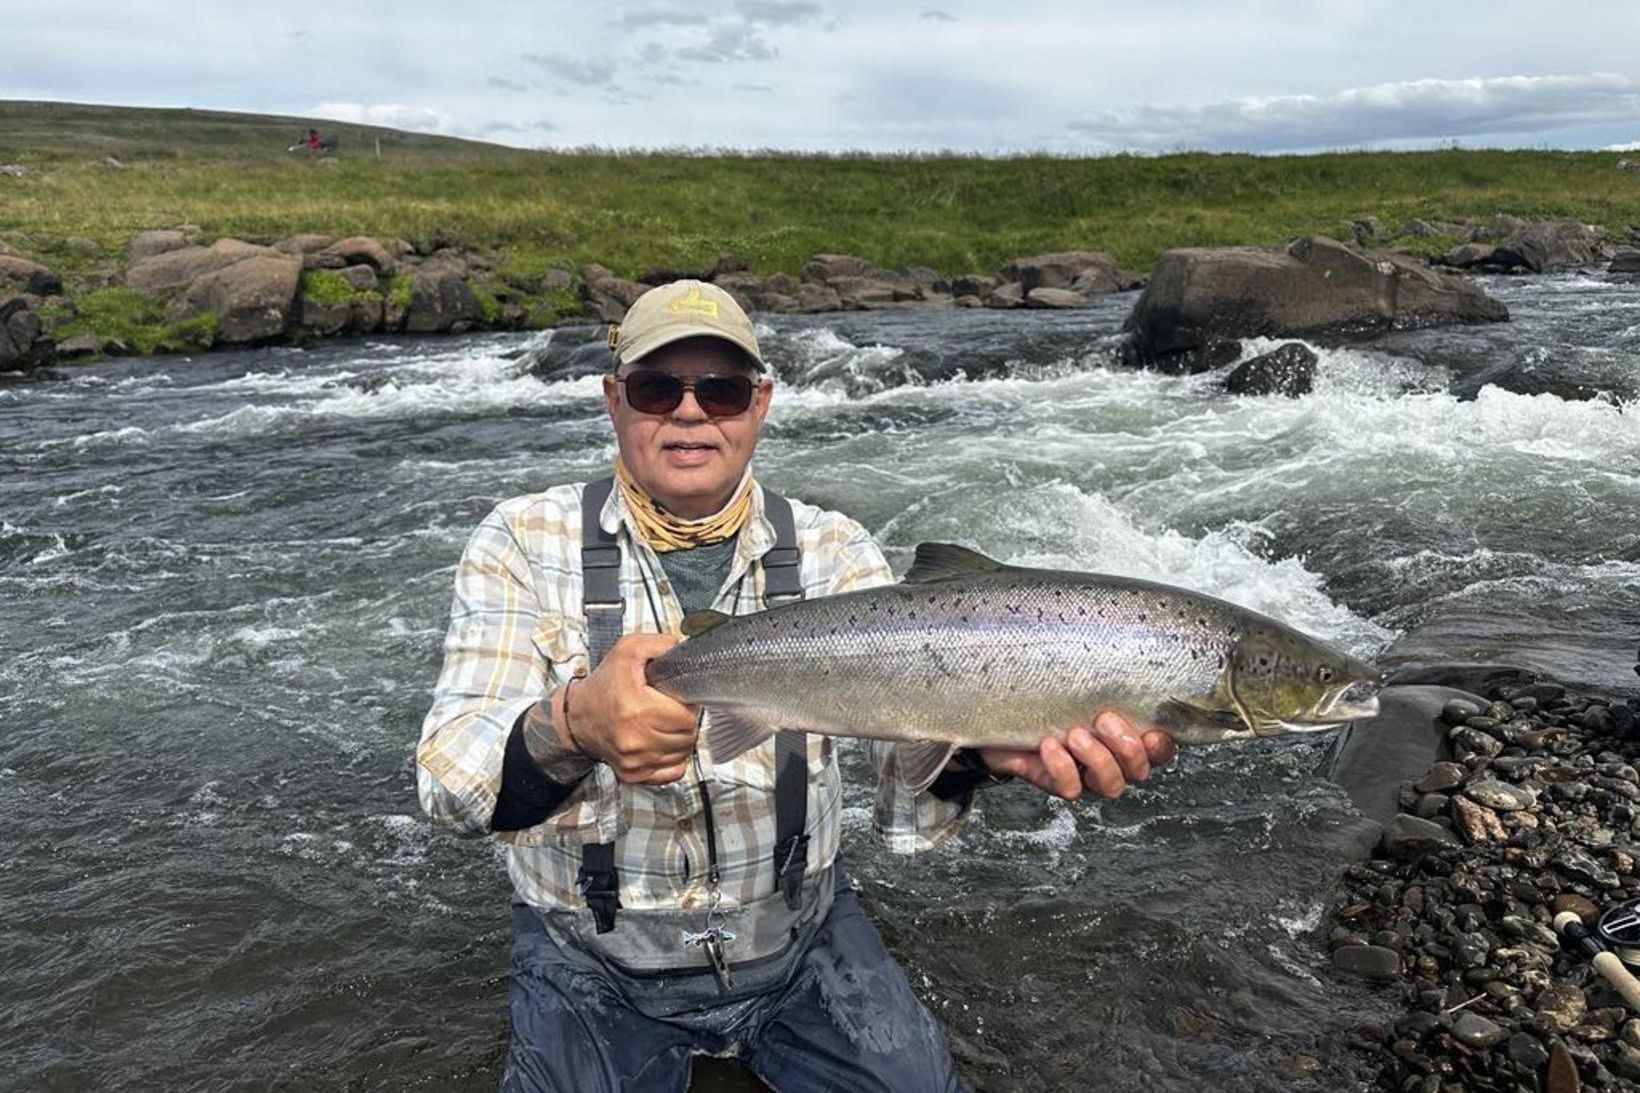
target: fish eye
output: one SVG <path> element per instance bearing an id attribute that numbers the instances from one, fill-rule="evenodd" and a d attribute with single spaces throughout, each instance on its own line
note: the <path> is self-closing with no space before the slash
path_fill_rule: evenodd
<path id="1" fill-rule="evenodd" d="M 1334 672 L 1330 667 L 1322 666 L 1318 669 L 1317 676 L 1319 681 L 1324 684 L 1332 681 L 1334 677 Z"/>

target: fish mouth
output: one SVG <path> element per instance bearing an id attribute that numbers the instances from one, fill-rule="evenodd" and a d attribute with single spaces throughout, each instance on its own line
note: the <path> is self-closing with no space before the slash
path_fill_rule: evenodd
<path id="1" fill-rule="evenodd" d="M 1334 724 L 1378 716 L 1380 709 L 1379 695 L 1382 689 L 1382 682 L 1376 679 L 1354 681 L 1340 686 L 1328 692 L 1307 720 L 1325 724 Z"/>

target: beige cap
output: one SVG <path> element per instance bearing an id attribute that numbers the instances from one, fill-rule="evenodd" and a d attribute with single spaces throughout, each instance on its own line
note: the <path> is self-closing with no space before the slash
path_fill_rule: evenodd
<path id="1" fill-rule="evenodd" d="M 707 336 L 728 341 L 748 353 L 759 369 L 766 371 L 752 322 L 729 292 L 707 282 L 686 279 L 649 289 L 632 304 L 612 337 L 612 347 L 620 364 L 629 364 L 664 346 L 688 337 Z"/>

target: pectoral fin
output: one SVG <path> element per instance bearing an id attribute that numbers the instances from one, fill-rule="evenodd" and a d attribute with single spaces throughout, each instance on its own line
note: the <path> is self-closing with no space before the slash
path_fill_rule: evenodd
<path id="1" fill-rule="evenodd" d="M 914 793 L 919 793 L 926 789 L 943 771 L 955 749 L 954 745 L 937 741 L 915 741 L 896 744 L 893 754 L 897 774 Z"/>
<path id="2" fill-rule="evenodd" d="M 727 762 L 744 752 L 760 745 L 779 729 L 758 710 L 724 707 L 710 707 L 706 709 L 707 720 L 704 735 L 713 763 Z"/>

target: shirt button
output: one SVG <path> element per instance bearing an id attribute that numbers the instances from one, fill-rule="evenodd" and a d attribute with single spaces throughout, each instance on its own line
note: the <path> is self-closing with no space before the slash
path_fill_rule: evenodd
<path id="1" fill-rule="evenodd" d="M 693 830 L 693 823 L 691 818 L 685 817 L 680 819 L 677 826 L 680 831 L 689 832 Z"/>

